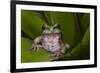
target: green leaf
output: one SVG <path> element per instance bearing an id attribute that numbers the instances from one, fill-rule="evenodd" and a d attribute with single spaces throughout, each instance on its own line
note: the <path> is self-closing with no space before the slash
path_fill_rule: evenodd
<path id="1" fill-rule="evenodd" d="M 84 36 L 82 40 L 82 43 L 81 43 L 84 49 L 84 51 L 80 54 L 84 55 L 85 59 L 86 58 L 90 58 L 90 28 L 88 28 L 87 31 L 86 31 Z M 85 53 L 86 54 L 84 54 L 84 53 Z"/>
<path id="2" fill-rule="evenodd" d="M 48 25 L 54 25 L 54 20 L 52 16 L 52 12 L 51 11 L 47 12 L 49 11 L 44 11 L 44 14 L 48 22 Z"/>
<path id="3" fill-rule="evenodd" d="M 88 13 L 85 14 L 82 15 L 84 16 L 79 17 L 80 19 L 80 27 L 82 31 L 83 36 L 84 34 L 90 25 L 90 14 Z"/>
<path id="4" fill-rule="evenodd" d="M 42 49 L 37 50 L 39 51 L 33 51 L 29 49 L 31 49 L 32 41 L 30 41 L 30 40 L 26 38 L 22 38 L 21 41 L 21 61 L 22 63 L 31 62 L 39 62 L 50 61 L 51 58 L 50 57 L 49 53 Z"/>
<path id="5" fill-rule="evenodd" d="M 47 23 L 40 18 L 42 17 L 39 17 L 36 13 L 36 12 L 29 10 L 22 10 L 21 13 L 21 27 L 24 32 L 29 36 L 34 39 L 34 38 L 40 34 L 41 32 L 41 28 L 43 24 L 45 24 Z"/>
<path id="6" fill-rule="evenodd" d="M 88 27 L 87 31 L 86 31 L 81 43 L 79 44 L 72 50 L 70 59 L 89 59 L 90 57 L 89 53 L 90 55 L 90 31 Z"/>

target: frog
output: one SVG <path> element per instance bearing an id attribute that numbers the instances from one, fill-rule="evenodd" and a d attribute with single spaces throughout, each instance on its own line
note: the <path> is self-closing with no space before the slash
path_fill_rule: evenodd
<path id="1" fill-rule="evenodd" d="M 68 43 L 64 43 L 62 34 L 61 30 L 60 25 L 56 23 L 57 24 L 55 24 L 51 26 L 47 25 L 48 24 L 43 24 L 41 28 L 42 30 L 41 34 L 34 39 L 32 45 L 32 49 L 35 51 L 39 49 L 43 49 L 47 51 L 51 56 L 58 58 L 62 56 L 62 55 L 66 53 L 66 50 L 67 52 L 70 47 Z"/>

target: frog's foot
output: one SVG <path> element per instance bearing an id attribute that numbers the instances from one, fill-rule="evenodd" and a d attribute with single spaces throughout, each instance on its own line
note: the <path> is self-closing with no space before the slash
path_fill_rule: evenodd
<path id="1" fill-rule="evenodd" d="M 69 44 L 65 44 L 65 48 L 67 49 L 66 52 L 68 54 L 64 55 L 68 57 L 71 56 L 71 53 L 69 52 L 70 46 Z"/>
<path id="2" fill-rule="evenodd" d="M 69 44 L 65 44 L 65 46 L 68 50 L 70 47 L 70 45 Z"/>
<path id="3" fill-rule="evenodd" d="M 64 44 L 64 45 L 61 49 L 61 54 L 62 52 L 63 56 L 68 53 L 69 53 L 69 48 L 70 48 L 69 44 Z"/>
<path id="4" fill-rule="evenodd" d="M 32 45 L 32 50 L 34 51 L 38 51 L 40 47 L 41 48 L 43 47 L 41 45 L 33 44 Z"/>
<path id="5" fill-rule="evenodd" d="M 51 56 L 56 58 L 57 59 L 61 57 L 62 55 L 62 53 L 60 52 L 54 52 L 56 53 L 52 53 Z"/>

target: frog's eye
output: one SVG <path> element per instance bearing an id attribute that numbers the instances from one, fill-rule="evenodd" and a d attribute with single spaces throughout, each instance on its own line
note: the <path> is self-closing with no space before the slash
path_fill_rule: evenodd
<path id="1" fill-rule="evenodd" d="M 47 24 L 45 24 L 43 25 L 42 26 L 43 31 L 45 29 L 49 29 L 49 26 Z"/>
<path id="2" fill-rule="evenodd" d="M 53 29 L 57 28 L 60 29 L 60 25 L 59 24 L 55 24 L 53 27 Z"/>
<path id="3" fill-rule="evenodd" d="M 60 33 L 60 29 L 56 28 L 53 30 L 53 33 Z"/>

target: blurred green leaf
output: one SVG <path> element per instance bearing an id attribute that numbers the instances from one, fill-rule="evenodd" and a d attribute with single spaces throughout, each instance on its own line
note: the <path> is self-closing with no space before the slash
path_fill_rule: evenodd
<path id="1" fill-rule="evenodd" d="M 41 29 L 42 25 L 46 23 L 46 22 L 41 19 L 34 11 L 28 11 L 30 10 L 26 11 L 28 10 L 22 10 L 21 15 L 21 22 L 22 20 L 21 24 L 23 24 L 21 26 L 23 31 L 29 36 L 34 39 L 34 38 L 40 34 L 41 33 Z"/>
<path id="2" fill-rule="evenodd" d="M 78 16 L 80 20 L 80 27 L 82 31 L 80 32 L 83 34 L 84 36 L 84 34 L 88 28 L 90 24 L 90 14 L 88 13 L 84 14 L 83 15 L 83 16 L 78 15 Z"/>
<path id="3" fill-rule="evenodd" d="M 90 52 L 90 43 L 89 45 L 90 41 L 90 31 L 88 27 L 87 31 L 86 31 L 81 43 L 76 46 L 72 51 L 71 53 L 71 57 L 69 58 L 74 59 L 89 59 L 90 55 L 89 56 Z"/>
<path id="4" fill-rule="evenodd" d="M 48 22 L 48 25 L 54 25 L 54 20 L 52 16 L 53 16 L 52 13 L 52 11 L 48 12 L 49 11 L 44 11 L 44 14 Z"/>

